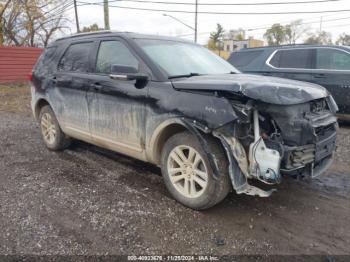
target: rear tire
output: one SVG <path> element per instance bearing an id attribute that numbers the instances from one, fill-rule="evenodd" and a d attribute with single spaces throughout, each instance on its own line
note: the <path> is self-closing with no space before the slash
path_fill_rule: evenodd
<path id="1" fill-rule="evenodd" d="M 62 150 L 66 148 L 70 145 L 71 141 L 71 139 L 65 135 L 61 129 L 53 111 L 49 105 L 46 105 L 41 108 L 39 116 L 39 122 L 41 129 L 42 136 L 45 144 L 47 148 L 54 151 L 58 151 Z"/>
<path id="2" fill-rule="evenodd" d="M 195 136 L 188 132 L 182 132 L 175 135 L 168 139 L 164 146 L 162 151 L 161 162 L 162 174 L 166 187 L 174 198 L 181 203 L 186 206 L 196 210 L 202 210 L 207 209 L 221 202 L 227 195 L 232 188 L 228 173 L 228 162 L 224 150 L 214 138 L 210 137 L 206 137 L 210 152 L 214 154 L 215 158 L 218 162 L 219 172 L 219 178 L 214 178 L 213 171 L 210 165 L 206 154 L 197 140 Z"/>

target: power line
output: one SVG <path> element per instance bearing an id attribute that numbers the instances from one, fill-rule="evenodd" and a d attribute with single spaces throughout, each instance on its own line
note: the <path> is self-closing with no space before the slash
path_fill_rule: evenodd
<path id="1" fill-rule="evenodd" d="M 69 10 L 73 7 L 73 0 L 72 2 L 64 4 L 63 6 L 57 6 L 54 8 L 50 10 L 45 12 L 44 15 L 49 14 L 50 14 L 50 15 L 46 17 L 46 19 L 50 19 L 61 15 L 68 11 Z M 55 9 L 60 8 L 57 10 Z M 51 14 L 49 13 L 53 13 Z"/>
<path id="2" fill-rule="evenodd" d="M 56 6 L 53 8 L 49 10 L 44 12 L 43 15 L 45 15 L 45 19 L 48 21 L 51 21 L 57 19 L 63 14 L 69 10 L 73 7 L 73 1 L 66 3 L 62 6 Z M 64 18 L 64 19 L 69 20 L 69 19 Z"/>
<path id="3" fill-rule="evenodd" d="M 182 37 L 191 36 L 195 33 L 189 33 L 191 34 L 186 34 L 176 35 L 176 37 Z M 209 34 L 212 32 L 199 32 L 201 33 L 196 33 L 199 35 Z"/>
<path id="4" fill-rule="evenodd" d="M 340 24 L 336 25 L 328 26 L 323 26 L 323 28 L 328 28 L 341 27 L 350 26 L 350 24 Z M 192 33 L 190 34 L 175 35 L 177 36 L 175 37 L 181 37 L 179 38 L 184 37 L 191 36 L 194 34 Z M 206 35 L 212 33 L 210 32 L 202 32 L 198 33 L 198 35 Z"/>
<path id="5" fill-rule="evenodd" d="M 350 24 L 337 24 L 339 25 L 325 26 L 322 28 L 327 28 L 340 27 L 349 26 Z"/>
<path id="6" fill-rule="evenodd" d="M 298 11 L 276 12 L 214 12 L 200 11 L 196 12 L 199 14 L 224 15 L 270 15 L 291 14 L 303 14 L 324 13 L 330 13 L 349 12 L 350 10 L 350 9 L 344 9 L 340 10 L 333 10 L 311 11 Z M 192 14 L 196 13 L 194 11 L 178 10 L 156 9 L 147 8 L 129 7 L 111 5 L 108 7 L 112 7 L 116 8 L 134 10 L 145 11 L 160 12 L 181 13 L 187 13 Z M 87 5 L 102 5 L 99 3 L 89 3 L 80 1 L 78 2 Z"/>
<path id="7" fill-rule="evenodd" d="M 321 18 L 321 16 L 311 16 L 313 17 L 309 17 L 301 20 L 304 22 L 313 21 L 314 19 L 318 19 L 315 23 L 319 23 L 319 19 Z M 258 29 L 260 28 L 265 29 L 270 27 L 273 23 L 269 23 L 267 24 L 263 24 L 256 28 L 251 28 L 254 29 Z M 276 22 L 276 23 L 285 24 L 289 23 L 298 19 L 291 20 L 289 19 L 290 20 L 285 20 L 281 22 L 281 21 Z M 339 15 L 336 13 L 332 13 L 334 14 L 322 15 L 322 17 L 328 17 Z M 251 29 L 249 28 L 245 28 L 245 30 Z M 311 22 L 313 23 L 315 22 Z"/>
<path id="8" fill-rule="evenodd" d="M 311 4 L 318 3 L 335 2 L 342 1 L 340 0 L 317 0 L 313 1 L 298 1 L 294 2 L 290 1 L 286 2 L 272 2 L 252 3 L 198 3 L 198 6 L 246 6 L 267 5 L 282 5 L 303 4 Z M 109 2 L 132 2 L 141 3 L 158 4 L 179 5 L 189 5 L 194 6 L 195 4 L 196 3 L 180 2 L 166 2 L 162 1 L 134 0 L 112 0 Z M 94 2 L 97 3 L 99 2 Z"/>
<path id="9" fill-rule="evenodd" d="M 322 20 L 323 24 L 325 22 L 336 21 L 350 19 L 350 17 L 341 17 L 343 18 L 338 18 L 332 19 Z M 268 26 L 264 27 L 252 28 L 245 29 L 248 31 L 253 31 L 267 29 L 271 27 L 272 26 Z M 320 21 L 315 21 L 311 22 L 303 22 L 299 24 L 301 25 L 305 25 L 309 24 L 320 23 Z M 291 20 L 290 22 L 292 22 Z"/>
<path id="10" fill-rule="evenodd" d="M 69 1 L 68 3 L 66 3 L 62 6 L 63 5 L 58 5 L 47 11 L 45 11 L 44 15 L 48 14 L 49 13 L 56 12 L 60 12 L 60 10 L 64 10 L 63 9 L 68 7 L 73 4 L 73 0 Z"/>
<path id="11" fill-rule="evenodd" d="M 345 20 L 350 19 L 350 17 L 341 17 L 343 18 L 339 18 L 323 20 L 323 24 L 325 22 L 337 21 L 341 20 Z M 249 31 L 253 31 L 263 29 L 267 29 L 271 27 L 271 25 L 266 27 L 262 27 L 251 29 L 245 29 L 243 30 Z M 192 33 L 187 33 L 189 34 L 185 34 L 177 35 L 177 37 L 182 37 L 191 36 L 194 34 Z M 321 21 L 313 21 L 315 22 L 310 22 L 300 23 L 301 25 L 310 24 L 318 23 Z M 210 32 L 200 32 L 199 35 L 208 34 L 212 32 Z M 324 28 L 334 27 L 338 27 L 336 26 L 324 26 Z M 338 25 L 341 26 L 346 26 L 344 25 Z M 293 21 L 288 21 L 291 22 Z"/>

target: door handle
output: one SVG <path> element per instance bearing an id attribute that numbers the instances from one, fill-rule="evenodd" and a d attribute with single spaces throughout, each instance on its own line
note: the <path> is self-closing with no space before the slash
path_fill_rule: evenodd
<path id="1" fill-rule="evenodd" d="M 51 80 L 53 84 L 57 84 L 58 81 L 56 76 L 55 76 L 51 78 Z"/>
<path id="2" fill-rule="evenodd" d="M 91 87 L 96 91 L 97 91 L 101 90 L 102 86 L 100 83 L 93 83 L 95 84 L 91 84 Z"/>
<path id="3" fill-rule="evenodd" d="M 273 74 L 269 72 L 265 72 L 261 75 L 267 76 L 271 76 Z"/>
<path id="4" fill-rule="evenodd" d="M 326 75 L 322 73 L 320 74 L 316 74 L 315 73 L 314 78 L 326 78 Z"/>

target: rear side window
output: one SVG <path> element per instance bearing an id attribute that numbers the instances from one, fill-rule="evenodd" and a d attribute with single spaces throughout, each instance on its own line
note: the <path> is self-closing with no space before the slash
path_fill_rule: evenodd
<path id="1" fill-rule="evenodd" d="M 317 48 L 316 63 L 316 69 L 345 70 L 350 70 L 350 54 L 347 53 L 339 50 L 327 48 L 319 48 L 318 50 Z"/>
<path id="2" fill-rule="evenodd" d="M 111 73 L 111 66 L 115 64 L 120 65 L 126 66 L 130 66 L 138 69 L 138 64 L 139 64 L 137 59 L 123 43 L 119 41 L 102 41 L 99 49 L 96 64 L 96 73 L 109 74 Z"/>
<path id="3" fill-rule="evenodd" d="M 279 50 L 277 51 L 269 62 L 269 64 L 277 68 L 286 68 L 307 69 L 311 69 L 312 67 L 312 57 L 313 49 L 293 49 L 289 50 Z"/>
<path id="4" fill-rule="evenodd" d="M 252 62 L 265 51 L 261 50 L 257 50 L 255 51 L 236 52 L 232 54 L 229 60 L 230 63 L 237 67 L 242 67 L 246 66 Z"/>
<path id="5" fill-rule="evenodd" d="M 83 72 L 88 72 L 89 70 L 89 56 L 91 48 L 93 43 L 92 42 L 88 42 L 86 43 L 79 43 L 70 45 L 69 47 L 64 54 L 59 63 L 58 68 L 59 71 Z"/>
<path id="6" fill-rule="evenodd" d="M 49 66 L 52 61 L 53 61 L 54 55 L 56 51 L 57 47 L 53 46 L 54 47 L 49 47 L 44 50 L 44 51 L 40 56 L 35 66 L 35 68 L 34 70 L 36 74 L 44 74 L 48 72 Z"/>

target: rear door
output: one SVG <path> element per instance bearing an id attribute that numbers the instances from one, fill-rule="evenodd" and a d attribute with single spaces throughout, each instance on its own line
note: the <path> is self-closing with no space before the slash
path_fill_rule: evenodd
<path id="1" fill-rule="evenodd" d="M 116 80 L 110 78 L 112 64 L 136 67 L 141 73 L 143 69 L 143 63 L 123 39 L 116 37 L 101 40 L 97 43 L 95 56 L 96 58 L 94 72 L 88 97 L 89 102 L 90 122 L 90 127 L 93 139 L 95 143 L 116 151 L 139 158 L 144 150 L 145 133 L 145 103 L 147 96 L 148 86 L 141 89 L 135 88 L 135 81 Z"/>
<path id="2" fill-rule="evenodd" d="M 313 60 L 315 49 L 311 48 L 294 48 L 292 49 L 280 49 L 273 52 L 266 62 L 265 69 L 263 74 L 268 75 L 296 80 L 310 82 L 311 80 L 310 70 L 314 67 Z"/>
<path id="3" fill-rule="evenodd" d="M 82 139 L 89 139 L 90 137 L 88 108 L 86 96 L 90 85 L 89 79 L 90 75 L 90 70 L 91 52 L 93 45 L 93 41 L 89 41 L 85 42 L 77 42 L 70 44 L 65 51 L 58 64 L 57 72 L 53 75 L 52 80 L 55 86 L 50 94 L 52 96 L 50 100 L 60 124 L 66 133 Z"/>
<path id="4" fill-rule="evenodd" d="M 309 81 L 316 83 L 325 87 L 333 96 L 338 105 L 339 109 L 339 113 L 350 114 L 350 53 L 344 50 L 336 48 L 326 47 L 317 48 L 315 58 L 315 70 L 312 70 L 311 75 L 312 79 Z"/>

